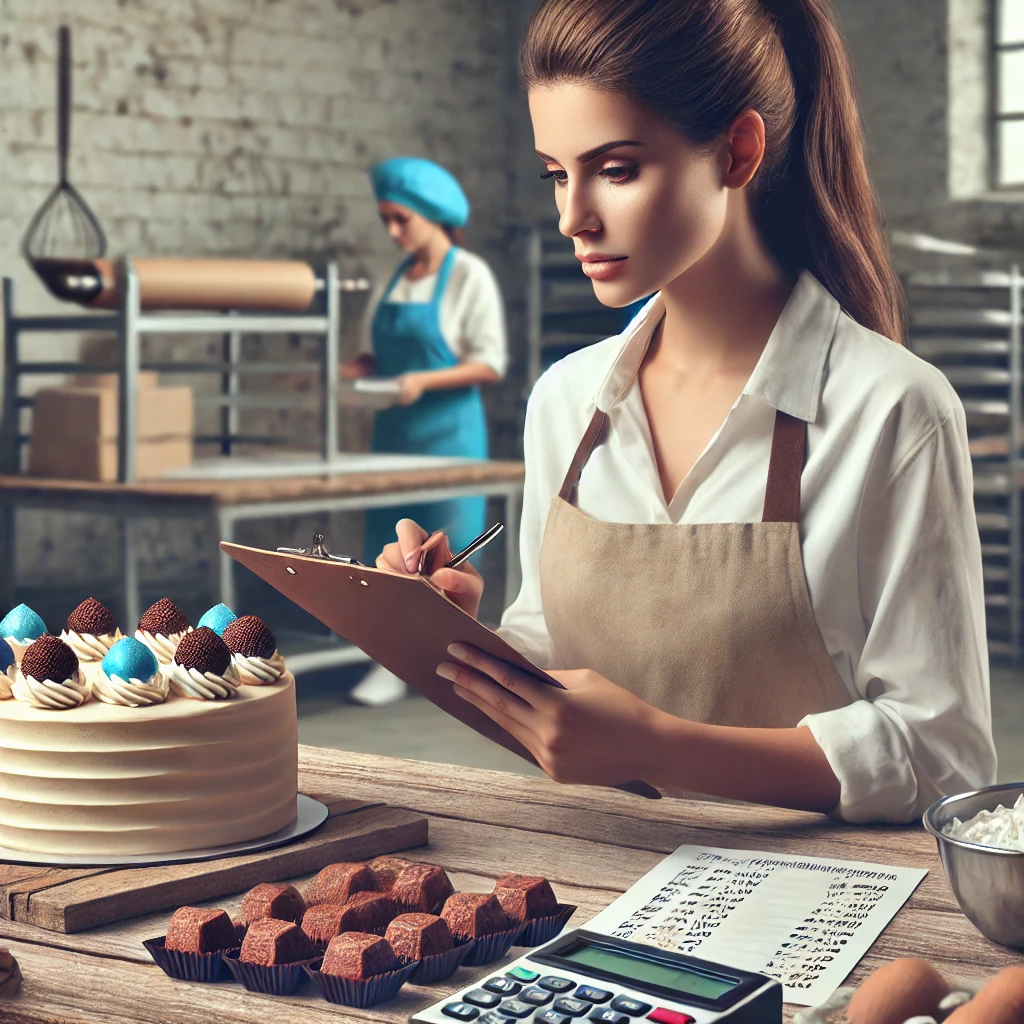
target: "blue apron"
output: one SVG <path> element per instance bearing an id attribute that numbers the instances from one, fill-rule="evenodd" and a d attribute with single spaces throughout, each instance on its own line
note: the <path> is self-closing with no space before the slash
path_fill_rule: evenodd
<path id="1" fill-rule="evenodd" d="M 413 405 L 392 407 L 375 414 L 372 437 L 372 450 L 378 452 L 487 458 L 488 452 L 486 421 L 479 388 L 475 387 L 427 391 Z M 409 373 L 447 369 L 460 363 L 445 341 L 440 326 L 440 305 L 457 250 L 453 245 L 441 265 L 430 302 L 400 303 L 387 301 L 411 260 L 402 261 L 376 310 L 371 327 L 377 375 L 390 378 Z M 414 519 L 429 533 L 437 529 L 445 529 L 453 551 L 458 551 L 485 529 L 486 499 L 482 496 L 369 510 L 366 521 L 365 560 L 372 564 L 385 545 L 396 540 L 395 525 L 402 518 Z"/>

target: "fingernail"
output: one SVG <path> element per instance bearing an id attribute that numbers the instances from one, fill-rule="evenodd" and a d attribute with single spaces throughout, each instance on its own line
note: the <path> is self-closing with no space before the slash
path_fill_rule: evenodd
<path id="1" fill-rule="evenodd" d="M 446 662 L 440 664 L 436 670 L 436 674 L 446 679 L 454 681 L 457 676 L 457 667 L 451 664 Z"/>
<path id="2" fill-rule="evenodd" d="M 460 660 L 465 660 L 469 653 L 466 647 L 458 643 L 452 643 L 447 649 L 449 654 Z"/>
<path id="3" fill-rule="evenodd" d="M 405 556 L 405 565 L 408 571 L 412 572 L 417 569 L 419 562 L 419 551 L 412 552 Z"/>

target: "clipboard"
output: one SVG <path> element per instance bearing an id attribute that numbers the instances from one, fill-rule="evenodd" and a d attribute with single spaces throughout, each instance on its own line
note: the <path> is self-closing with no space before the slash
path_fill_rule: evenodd
<path id="1" fill-rule="evenodd" d="M 457 606 L 424 577 L 406 576 L 310 554 L 304 555 L 265 550 L 222 541 L 221 549 L 332 630 L 427 697 L 434 704 L 478 732 L 535 765 L 535 759 L 524 746 L 481 711 L 455 694 L 452 683 L 435 674 L 437 665 L 451 659 L 446 647 L 455 642 L 469 644 L 510 663 L 540 682 L 560 688 L 561 684 L 531 663 L 503 639 Z M 658 789 L 638 780 L 614 787 L 651 799 L 661 798 Z"/>

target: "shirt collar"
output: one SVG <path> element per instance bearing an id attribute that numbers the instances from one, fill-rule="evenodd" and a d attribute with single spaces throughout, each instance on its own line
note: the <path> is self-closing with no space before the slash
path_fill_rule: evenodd
<path id="1" fill-rule="evenodd" d="M 811 273 L 803 270 L 743 391 L 776 409 L 811 423 L 817 418 L 828 355 L 836 332 L 840 311 L 839 303 Z M 642 361 L 654 329 L 664 314 L 664 307 L 659 293 L 636 316 L 622 336 L 623 344 L 617 348 L 597 389 L 588 395 L 585 406 L 607 412 L 624 397 L 631 387 Z"/>

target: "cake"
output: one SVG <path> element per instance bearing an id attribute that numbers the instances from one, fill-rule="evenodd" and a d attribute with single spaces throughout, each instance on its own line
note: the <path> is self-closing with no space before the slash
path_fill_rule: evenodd
<path id="1" fill-rule="evenodd" d="M 385 937 L 397 956 L 410 960 L 420 960 L 426 957 L 443 954 L 453 949 L 454 945 L 452 934 L 446 921 L 439 916 L 425 913 L 411 913 L 401 915 L 393 919 L 386 929 Z"/>
<path id="2" fill-rule="evenodd" d="M 0 845 L 30 854 L 118 856 L 166 854 L 254 840 L 276 832 L 295 822 L 297 785 L 297 732 L 294 677 L 287 671 L 275 685 L 236 686 L 231 700 L 191 699 L 172 693 L 162 702 L 134 706 L 134 698 L 158 696 L 166 680 L 146 678 L 154 662 L 142 657 L 134 639 L 123 639 L 105 656 L 91 700 L 72 649 L 59 638 L 44 634 L 28 648 L 12 687 L 21 699 L 0 699 Z M 34 614 L 26 610 L 15 616 L 22 639 L 42 623 L 26 626 Z"/>
<path id="3" fill-rule="evenodd" d="M 343 904 L 357 891 L 372 891 L 376 888 L 373 876 L 366 864 L 356 863 L 336 863 L 327 866 L 320 871 L 305 889 L 303 895 L 307 905 L 311 907 L 321 903 Z"/>
<path id="4" fill-rule="evenodd" d="M 375 935 L 357 932 L 346 932 L 331 939 L 320 968 L 322 973 L 357 980 L 365 980 L 371 977 L 396 970 L 399 966 L 392 948 L 385 939 Z"/>
<path id="5" fill-rule="evenodd" d="M 5 639 L 0 638 L 0 701 L 13 698 L 12 686 L 15 680 L 17 671 L 17 662 L 12 649 Z"/>
<path id="6" fill-rule="evenodd" d="M 395 880 L 390 890 L 390 895 L 403 911 L 413 912 L 436 913 L 444 904 L 446 899 L 455 891 L 444 870 L 434 865 L 413 863 L 404 867 Z"/>
<path id="7" fill-rule="evenodd" d="M 369 862 L 368 867 L 373 876 L 378 890 L 384 892 L 390 891 L 396 879 L 403 869 L 410 866 L 411 862 L 391 855 L 383 855 L 375 858 Z"/>
<path id="8" fill-rule="evenodd" d="M 250 685 L 261 685 L 275 682 L 285 671 L 285 663 L 278 650 L 275 635 L 262 619 L 254 615 L 247 615 L 235 619 L 224 629 L 223 640 L 231 654 L 232 662 L 241 682 Z"/>
<path id="9" fill-rule="evenodd" d="M 206 611 L 200 619 L 197 625 L 201 627 L 203 626 L 213 629 L 219 636 L 223 636 L 224 630 L 236 617 L 234 612 L 221 602 Z"/>
<path id="10" fill-rule="evenodd" d="M 30 644 L 41 636 L 47 633 L 47 629 L 42 619 L 34 611 L 24 604 L 20 604 L 12 610 L 0 621 L 0 636 L 9 644 L 19 664 L 25 651 Z"/>
<path id="11" fill-rule="evenodd" d="M 225 910 L 214 908 L 183 907 L 174 912 L 168 927 L 164 945 L 166 949 L 191 954 L 207 954 L 234 948 L 238 945 L 234 925 Z"/>
<path id="12" fill-rule="evenodd" d="M 167 699 L 169 692 L 168 680 L 161 671 L 155 656 L 149 648 L 133 637 L 119 639 L 104 657 L 92 679 L 92 696 L 96 699 L 107 703 L 132 707 L 146 706 L 161 703 Z"/>
<path id="13" fill-rule="evenodd" d="M 231 655 L 223 640 L 210 627 L 200 627 L 185 634 L 178 644 L 171 663 L 166 672 L 170 687 L 178 696 L 201 700 L 221 700 L 234 698 L 238 692 L 239 678 L 231 660 Z"/>
<path id="14" fill-rule="evenodd" d="M 383 932 L 387 925 L 398 913 L 398 908 L 393 900 L 388 894 L 365 891 L 360 891 L 353 894 L 345 904 L 346 909 L 355 911 L 358 916 L 359 930 L 366 932 Z"/>
<path id="15" fill-rule="evenodd" d="M 306 905 L 301 894 L 294 886 L 286 884 L 262 883 L 247 892 L 241 902 L 241 918 L 248 926 L 258 920 L 269 918 L 297 923 L 301 921 L 306 910 Z"/>
<path id="16" fill-rule="evenodd" d="M 178 606 L 166 598 L 162 598 L 145 611 L 139 621 L 135 637 L 149 647 L 156 656 L 161 665 L 169 665 L 173 658 L 179 642 L 192 628 L 187 618 Z"/>
<path id="17" fill-rule="evenodd" d="M 242 962 L 273 967 L 313 959 L 316 955 L 316 951 L 303 931 L 294 922 L 265 918 L 254 922 L 249 926 L 242 944 L 239 958 Z"/>
<path id="18" fill-rule="evenodd" d="M 448 925 L 453 936 L 460 938 L 466 937 L 479 938 L 511 929 L 515 924 L 508 918 L 494 894 L 469 893 L 459 892 L 449 897 L 444 906 L 441 915 Z"/>
<path id="19" fill-rule="evenodd" d="M 90 682 L 103 659 L 116 642 L 122 638 L 114 614 L 93 597 L 89 597 L 75 608 L 68 617 L 61 637 L 76 654 L 81 670 Z"/>
<path id="20" fill-rule="evenodd" d="M 558 913 L 557 900 L 547 880 L 539 876 L 529 876 L 510 873 L 500 877 L 495 881 L 494 895 L 509 918 L 520 925 L 531 919 L 553 916 Z"/>

